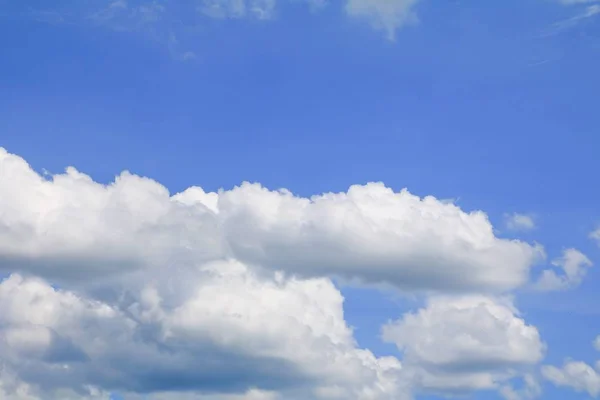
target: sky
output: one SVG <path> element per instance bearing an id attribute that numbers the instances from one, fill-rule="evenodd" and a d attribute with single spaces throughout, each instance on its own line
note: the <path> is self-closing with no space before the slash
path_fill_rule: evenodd
<path id="1" fill-rule="evenodd" d="M 588 399 L 600 396 L 600 271 L 600 206 L 597 99 L 600 88 L 600 1 L 588 0 L 83 0 L 0 0 L 0 398 L 8 400 L 98 399 L 205 400 L 433 400 L 460 398 L 481 400 Z"/>

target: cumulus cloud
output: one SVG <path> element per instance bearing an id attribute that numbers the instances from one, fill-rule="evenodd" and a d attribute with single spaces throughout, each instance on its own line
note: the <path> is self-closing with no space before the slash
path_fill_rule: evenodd
<path id="1" fill-rule="evenodd" d="M 542 373 L 545 378 L 557 386 L 569 387 L 578 392 L 586 392 L 593 397 L 597 397 L 600 392 L 600 375 L 597 369 L 581 361 L 566 361 L 562 367 L 546 366 L 542 367 Z"/>
<path id="2" fill-rule="evenodd" d="M 527 231 L 535 229 L 535 223 L 532 217 L 528 215 L 522 214 L 514 213 L 505 216 L 505 220 L 506 226 L 509 230 L 516 231 Z"/>
<path id="3" fill-rule="evenodd" d="M 471 391 L 485 389 L 505 389 L 502 385 L 541 360 L 545 351 L 545 347 L 536 328 L 525 323 L 509 300 L 482 296 L 469 296 L 455 298 L 441 297 L 430 299 L 426 306 L 416 312 L 407 314 L 397 321 L 391 322 L 383 327 L 382 336 L 385 341 L 394 343 L 403 354 L 404 368 L 413 374 L 413 378 L 421 390 L 440 393 L 464 394 Z"/>
<path id="4" fill-rule="evenodd" d="M 409 400 L 415 392 L 461 393 L 479 389 L 499 388 L 541 358 L 543 347 L 535 328 L 525 324 L 509 301 L 495 295 L 525 283 L 540 249 L 524 242 L 497 238 L 484 212 L 466 212 L 451 203 L 430 197 L 420 198 L 404 190 L 397 193 L 379 183 L 351 187 L 346 193 L 328 193 L 304 199 L 284 190 L 272 191 L 253 183 L 212 193 L 195 186 L 173 196 L 160 183 L 125 172 L 108 185 L 101 185 L 70 166 L 62 175 L 37 174 L 23 159 L 2 149 L 0 153 L 0 271 L 9 276 L 0 283 L 0 394 L 8 399 L 79 398 L 106 398 L 109 391 L 120 391 L 133 399 L 150 394 L 155 399 L 310 399 Z M 358 346 L 343 313 L 343 298 L 330 277 L 366 284 L 384 284 L 406 292 L 439 293 L 422 309 L 384 327 L 386 340 L 396 343 L 405 356 L 402 362 L 396 357 L 380 357 Z"/>
<path id="5" fill-rule="evenodd" d="M 109 186 L 99 184 L 71 167 L 63 174 L 45 178 L 33 171 L 23 159 L 0 150 L 0 254 L 1 268 L 25 271 L 54 279 L 89 281 L 89 276 L 96 276 L 96 283 L 113 275 L 134 273 L 143 267 L 156 270 L 166 265 L 188 265 L 228 257 L 304 277 L 333 276 L 374 284 L 385 283 L 403 290 L 472 291 L 506 291 L 527 283 L 531 267 L 541 254 L 541 248 L 520 241 L 496 238 L 485 212 L 465 212 L 455 205 L 442 202 L 432 197 L 419 198 L 405 190 L 397 193 L 379 183 L 351 187 L 347 193 L 328 193 L 310 198 L 298 197 L 286 190 L 271 191 L 256 184 L 244 184 L 231 190 L 208 194 L 196 186 L 172 197 L 163 186 L 152 180 L 124 172 Z"/>
<path id="6" fill-rule="evenodd" d="M 14 371 L 38 392 L 50 393 L 68 389 L 83 395 L 99 388 L 135 393 L 177 391 L 233 394 L 252 390 L 254 385 L 272 391 L 298 390 L 306 386 L 310 393 L 331 386 L 343 388 L 340 393 L 341 398 L 365 398 L 365 392 L 378 400 L 400 395 L 396 382 L 402 368 L 395 358 L 377 358 L 371 352 L 357 348 L 350 329 L 344 322 L 341 295 L 328 280 L 258 280 L 244 265 L 234 262 L 221 262 L 203 267 L 198 274 L 195 293 L 180 301 L 168 297 L 178 281 L 166 282 L 162 287 L 150 286 L 140 293 L 127 293 L 129 300 L 117 306 L 85 298 L 68 291 L 54 289 L 42 280 L 13 275 L 0 284 L 0 353 L 2 362 L 9 370 Z"/>
<path id="7" fill-rule="evenodd" d="M 535 283 L 534 287 L 539 290 L 546 291 L 563 290 L 572 288 L 578 286 L 583 280 L 588 270 L 593 264 L 588 257 L 576 249 L 571 248 L 563 251 L 563 256 L 551 262 L 554 266 L 562 270 L 562 273 L 558 274 L 553 270 L 544 270 L 538 281 Z"/>
<path id="8" fill-rule="evenodd" d="M 79 280 L 89 285 L 101 283 L 102 279 L 134 271 L 141 267 L 163 266 L 172 264 L 195 263 L 223 257 L 225 244 L 218 234 L 218 224 L 213 213 L 203 206 L 186 207 L 175 201 L 171 201 L 165 188 L 153 181 L 126 173 L 119 176 L 111 186 L 105 186 L 95 183 L 88 177 L 69 167 L 64 175 L 55 175 L 50 182 L 36 173 L 21 159 L 0 150 L 0 191 L 2 195 L 0 205 L 0 267 L 6 271 L 20 270 L 61 281 Z"/>
<path id="9" fill-rule="evenodd" d="M 419 198 L 406 190 L 396 193 L 379 182 L 362 186 L 352 186 L 347 193 L 328 193 L 310 198 L 299 198 L 285 190 L 270 191 L 256 184 L 247 184 L 219 194 L 219 217 L 231 247 L 238 257 L 263 265 L 270 265 L 302 275 L 332 275 L 374 283 L 388 283 L 401 289 L 501 291 L 511 289 L 526 282 L 530 266 L 542 255 L 541 248 L 520 241 L 499 239 L 493 235 L 493 228 L 484 212 L 478 211 L 467 213 L 455 205 L 442 202 L 432 197 Z"/>
<path id="10" fill-rule="evenodd" d="M 600 361 L 598 361 L 594 367 L 584 362 L 567 359 L 561 367 L 546 365 L 542 367 L 542 373 L 543 377 L 557 386 L 568 387 L 578 392 L 585 392 L 595 399 L 600 393 Z M 600 351 L 600 335 L 592 342 L 595 349 Z"/>

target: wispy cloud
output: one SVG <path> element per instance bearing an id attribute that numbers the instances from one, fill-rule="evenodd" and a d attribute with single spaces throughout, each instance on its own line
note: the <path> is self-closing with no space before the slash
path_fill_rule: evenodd
<path id="1" fill-rule="evenodd" d="M 557 27 L 563 28 L 567 28 L 574 25 L 578 23 L 582 20 L 595 16 L 600 13 L 600 4 L 594 4 L 588 6 L 581 12 L 573 17 L 563 21 L 556 23 Z"/>
<path id="2" fill-rule="evenodd" d="M 556 22 L 550 26 L 550 28 L 543 32 L 541 36 L 544 37 L 556 35 L 571 29 L 588 20 L 600 14 L 600 0 L 560 0 L 560 3 L 566 6 L 576 7 L 578 9 L 578 13 L 573 16 L 563 20 Z"/>
<path id="3" fill-rule="evenodd" d="M 124 30 L 138 30 L 148 25 L 155 24 L 161 21 L 166 10 L 166 6 L 160 2 L 156 1 L 135 5 L 130 5 L 124 0 L 117 0 L 109 3 L 104 7 L 86 14 L 85 18 L 97 24 L 104 25 L 115 29 Z"/>
<path id="4" fill-rule="evenodd" d="M 177 2 L 173 0 L 112 0 L 80 1 L 72 0 L 64 2 L 62 8 L 50 6 L 43 9 L 36 9 L 21 7 L 21 14 L 38 21 L 56 24 L 89 24 L 118 31 L 143 33 L 167 46 L 170 52 L 173 52 L 173 36 L 183 39 L 190 32 L 196 30 L 210 19 L 252 19 L 262 21 L 273 20 L 288 3 L 295 0 L 199 0 L 191 2 Z M 360 20 L 383 32 L 386 38 L 393 41 L 401 28 L 419 23 L 418 9 L 422 0 L 345 0 L 341 3 L 327 0 L 299 0 L 308 7 L 317 10 L 327 5 L 342 7 L 349 18 Z M 559 4 L 576 9 L 576 15 L 555 23 L 541 36 L 551 36 L 572 28 L 580 23 L 600 14 L 600 0 L 556 0 Z M 180 48 L 182 44 L 177 40 L 176 58 L 183 60 L 196 59 L 190 49 Z M 536 66 L 549 61 L 542 59 Z"/>
<path id="5" fill-rule="evenodd" d="M 597 228 L 597 229 L 590 233 L 589 237 L 594 240 L 600 245 L 600 227 Z"/>
<path id="6" fill-rule="evenodd" d="M 247 17 L 256 18 L 260 20 L 266 20 L 271 19 L 274 15 L 276 4 L 276 0 L 204 0 L 201 6 L 198 7 L 198 11 L 212 18 L 242 18 Z"/>
<path id="7" fill-rule="evenodd" d="M 50 23 L 62 23 L 91 24 L 119 31 L 153 32 L 162 31 L 160 35 L 163 41 L 168 42 L 172 34 L 177 34 L 176 29 L 196 28 L 201 25 L 206 18 L 225 19 L 238 19 L 247 18 L 265 21 L 274 19 L 280 9 L 293 0 L 200 0 L 192 2 L 175 2 L 171 0 L 105 0 L 92 2 L 72 0 L 62 7 L 48 7 L 44 9 L 21 9 L 21 13 L 32 19 Z M 393 40 L 401 27 L 418 22 L 416 7 L 421 0 L 345 0 L 342 4 L 348 16 L 362 20 L 376 28 L 384 31 L 387 38 Z M 302 0 L 310 9 L 317 10 L 329 4 L 328 0 Z"/>
<path id="8" fill-rule="evenodd" d="M 394 40 L 396 35 L 396 31 L 403 26 L 418 22 L 418 18 L 415 9 L 420 0 L 348 0 L 346 4 L 346 10 L 348 15 L 365 19 L 377 28 L 385 32 L 388 39 Z"/>
<path id="9" fill-rule="evenodd" d="M 532 216 L 518 213 L 511 214 L 505 214 L 505 223 L 508 230 L 515 231 L 527 231 L 535 229 L 536 225 L 534 220 Z"/>

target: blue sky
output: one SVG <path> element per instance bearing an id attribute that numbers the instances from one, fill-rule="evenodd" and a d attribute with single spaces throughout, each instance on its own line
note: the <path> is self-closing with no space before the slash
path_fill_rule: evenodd
<path id="1" fill-rule="evenodd" d="M 286 188 L 301 198 L 328 192 L 346 192 L 351 185 L 381 182 L 396 192 L 406 187 L 413 195 L 450 199 L 464 212 L 485 211 L 497 238 L 542 244 L 547 257 L 531 267 L 529 280 L 508 290 L 527 325 L 535 327 L 546 346 L 542 359 L 520 365 L 542 385 L 544 399 L 586 399 L 600 392 L 600 383 L 585 383 L 577 393 L 578 377 L 569 374 L 560 385 L 541 371 L 546 364 L 561 367 L 567 357 L 594 365 L 598 357 L 591 342 L 600 334 L 597 287 L 600 277 L 595 266 L 565 290 L 535 290 L 530 287 L 564 250 L 574 248 L 595 264 L 600 258 L 598 242 L 589 236 L 600 224 L 597 177 L 600 170 L 597 101 L 600 84 L 600 3 L 550 0 L 456 1 L 361 0 L 318 2 L 279 0 L 275 2 L 212 1 L 18 1 L 0 0 L 0 146 L 28 162 L 35 171 L 59 175 L 70 165 L 100 183 L 109 183 L 124 170 L 153 179 L 174 194 L 199 185 L 207 192 L 233 188 L 245 181 L 257 182 L 269 189 Z M 344 312 L 360 348 L 368 348 L 377 356 L 404 357 L 395 345 L 381 341 L 381 326 L 427 304 L 429 294 L 349 284 L 342 279 L 336 286 L 345 299 Z M 22 273 L 35 275 L 94 300 L 97 293 L 86 287 L 25 268 Z M 510 381 L 495 377 L 496 390 L 467 390 L 467 399 L 500 399 L 499 388 Z M 515 213 L 531 219 L 535 227 L 510 230 L 506 221 Z M 17 377 L 35 388 L 37 378 L 15 366 Z M 415 389 L 416 399 L 445 398 L 447 388 L 433 398 L 426 390 Z M 1 255 L 5 276 L 22 270 Z M 100 389 L 112 392 L 120 385 L 99 383 Z M 310 277 L 331 275 L 320 270 Z M 305 272 L 289 267 L 292 274 Z"/>

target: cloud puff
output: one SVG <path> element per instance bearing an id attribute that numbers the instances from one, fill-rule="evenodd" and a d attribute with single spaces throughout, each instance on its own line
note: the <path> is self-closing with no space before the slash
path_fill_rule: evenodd
<path id="1" fill-rule="evenodd" d="M 372 284 L 384 283 L 403 290 L 470 291 L 506 291 L 527 283 L 530 268 L 542 253 L 540 248 L 520 241 L 497 238 L 486 215 L 479 211 L 467 213 L 456 206 L 431 197 L 419 198 L 406 190 L 396 193 L 379 183 L 351 187 L 347 193 L 328 193 L 310 198 L 297 197 L 285 190 L 270 191 L 257 184 L 245 184 L 228 191 L 208 193 L 196 187 L 170 197 L 167 189 L 154 181 L 124 172 L 109 186 L 101 185 L 71 167 L 63 174 L 45 178 L 33 171 L 23 159 L 0 149 L 0 268 L 30 272 L 52 279 L 89 281 L 90 276 L 96 276 L 95 284 L 119 274 L 131 274 L 143 267 L 161 273 L 165 265 L 190 265 L 228 257 L 305 277 L 334 276 Z"/>
<path id="2" fill-rule="evenodd" d="M 528 215 L 513 213 L 505 216 L 506 221 L 505 222 L 508 229 L 514 231 L 526 231 L 531 230 L 535 228 L 535 223 L 532 217 Z"/>
<path id="3" fill-rule="evenodd" d="M 586 392 L 593 397 L 597 397 L 600 392 L 600 374 L 598 370 L 583 362 L 577 361 L 566 361 L 562 367 L 546 366 L 542 367 L 542 373 L 545 378 L 557 386 L 569 387 L 578 392 Z"/>
<path id="4" fill-rule="evenodd" d="M 396 193 L 379 182 L 362 186 L 352 186 L 347 193 L 329 193 L 309 198 L 296 197 L 286 190 L 270 191 L 256 184 L 245 184 L 230 191 L 220 192 L 218 201 L 219 217 L 230 245 L 237 257 L 263 265 L 268 265 L 302 275 L 333 275 L 370 283 L 387 283 L 404 290 L 499 291 L 512 289 L 526 282 L 530 266 L 541 256 L 541 248 L 518 241 L 501 239 L 494 236 L 493 228 L 485 214 L 479 211 L 467 213 L 455 205 L 440 201 L 432 197 L 418 198 L 406 190 Z"/>
<path id="5" fill-rule="evenodd" d="M 80 281 L 88 285 L 99 284 L 115 275 L 127 274 L 138 269 L 195 263 L 221 258 L 225 255 L 225 244 L 219 232 L 218 221 L 209 209 L 200 205 L 189 207 L 170 199 L 168 191 L 156 182 L 126 173 L 121 174 L 112 185 L 106 186 L 95 183 L 87 176 L 70 167 L 65 174 L 53 176 L 50 180 L 35 173 L 24 160 L 0 149 L 0 267 L 9 272 L 19 270 L 60 281 Z"/>
<path id="6" fill-rule="evenodd" d="M 597 397 L 600 393 L 600 361 L 597 362 L 595 368 L 584 362 L 567 359 L 561 367 L 546 365 L 542 367 L 542 373 L 543 377 L 557 386 L 568 387 L 578 392 L 586 392 L 592 397 Z M 600 335 L 592 342 L 596 350 L 600 350 Z"/>
<path id="7" fill-rule="evenodd" d="M 557 259 L 552 262 L 554 266 L 562 270 L 562 274 L 558 274 L 553 270 L 544 270 L 538 281 L 533 285 L 536 289 L 544 291 L 564 290 L 578 286 L 586 275 L 587 271 L 593 264 L 588 257 L 576 249 L 571 248 L 563 251 L 562 257 Z"/>
<path id="8" fill-rule="evenodd" d="M 499 388 L 501 383 L 506 383 L 518 373 L 539 362 L 544 355 L 545 347 L 536 328 L 527 324 L 518 315 L 517 311 L 508 300 L 477 296 L 454 298 L 443 297 L 430 299 L 425 308 L 405 315 L 399 320 L 389 323 L 383 327 L 382 336 L 384 340 L 395 344 L 404 353 L 404 367 L 414 374 L 413 378 L 421 390 L 434 392 L 464 394 L 474 390 Z"/>

